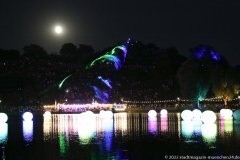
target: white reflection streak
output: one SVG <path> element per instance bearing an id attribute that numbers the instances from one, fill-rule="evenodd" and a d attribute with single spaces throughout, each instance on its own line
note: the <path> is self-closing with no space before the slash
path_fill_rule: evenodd
<path id="1" fill-rule="evenodd" d="M 65 137 L 67 142 L 69 142 L 69 138 L 71 137 L 73 138 L 78 135 L 79 129 L 78 130 L 79 123 L 78 114 L 54 114 L 50 117 L 44 117 L 43 127 L 44 139 L 45 141 L 49 140 L 53 136 L 63 134 Z"/>
<path id="2" fill-rule="evenodd" d="M 105 146 L 107 151 L 110 151 L 111 149 L 112 142 L 113 130 L 113 119 L 104 119 L 100 118 L 98 122 L 99 123 L 98 126 L 99 126 L 98 128 L 98 132 L 103 132 L 104 134 L 105 144 L 106 144 Z"/>
<path id="3" fill-rule="evenodd" d="M 8 137 L 8 124 L 6 123 L 0 123 L 0 144 L 6 144 Z"/>
<path id="4" fill-rule="evenodd" d="M 177 121 L 178 127 L 178 137 L 180 140 L 181 130 L 181 118 L 180 113 L 177 113 L 177 117 L 178 123 Z"/>
<path id="5" fill-rule="evenodd" d="M 72 131 L 74 135 L 77 135 L 78 131 L 78 115 L 76 114 L 75 113 L 72 117 Z"/>
<path id="6" fill-rule="evenodd" d="M 25 141 L 28 142 L 32 142 L 33 138 L 33 121 L 31 120 L 29 121 L 23 121 L 23 136 Z"/>
<path id="7" fill-rule="evenodd" d="M 99 125 L 98 132 L 100 131 L 101 132 L 112 132 L 113 128 L 113 119 L 99 119 L 98 124 L 99 122 L 98 127 Z"/>
<path id="8" fill-rule="evenodd" d="M 96 116 L 95 114 L 90 116 L 83 115 L 79 115 L 78 118 L 78 133 L 80 144 L 88 144 L 90 140 L 94 135 L 94 134 L 96 131 Z"/>
<path id="9" fill-rule="evenodd" d="M 59 120 L 58 121 L 58 134 L 60 137 L 60 134 L 66 135 L 65 136 L 67 143 L 69 143 L 69 121 L 68 117 L 69 118 L 67 114 L 62 114 L 58 115 Z"/>
<path id="10" fill-rule="evenodd" d="M 160 125 L 161 129 L 160 128 L 161 132 L 166 133 L 168 130 L 168 117 L 164 117 L 166 116 L 162 117 L 161 115 L 161 124 L 160 122 L 161 127 Z"/>
<path id="11" fill-rule="evenodd" d="M 193 133 L 193 125 L 192 121 L 181 121 L 181 132 L 183 137 L 187 138 L 191 138 Z"/>
<path id="12" fill-rule="evenodd" d="M 205 142 L 210 143 L 214 143 L 216 142 L 217 130 L 217 125 L 214 123 L 210 124 L 203 124 L 201 128 L 202 132 L 202 135 Z"/>
<path id="13" fill-rule="evenodd" d="M 123 135 L 127 134 L 127 113 L 115 113 L 114 116 L 114 130 L 115 134 L 118 134 L 119 132 Z"/>
<path id="14" fill-rule="evenodd" d="M 52 120 L 51 116 L 44 116 L 43 128 L 44 140 L 45 141 L 49 140 L 50 136 L 51 136 L 52 128 Z"/>

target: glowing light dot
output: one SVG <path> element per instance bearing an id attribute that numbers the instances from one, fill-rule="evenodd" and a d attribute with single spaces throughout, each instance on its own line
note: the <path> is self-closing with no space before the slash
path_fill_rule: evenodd
<path id="1" fill-rule="evenodd" d="M 213 111 L 207 110 L 208 111 L 204 111 L 202 114 L 202 117 L 201 118 L 204 123 L 214 123 L 216 120 L 216 115 Z"/>
<path id="2" fill-rule="evenodd" d="M 232 110 L 228 109 L 221 109 L 220 112 L 220 116 L 224 118 L 232 118 L 233 113 Z"/>
<path id="3" fill-rule="evenodd" d="M 43 115 L 45 117 L 51 117 L 51 112 L 50 111 L 46 111 Z"/>
<path id="4" fill-rule="evenodd" d="M 185 121 L 191 121 L 193 117 L 193 115 L 192 111 L 188 110 L 184 110 L 181 114 L 181 118 Z"/>
<path id="5" fill-rule="evenodd" d="M 169 112 L 165 109 L 162 109 L 160 112 L 161 117 L 166 117 L 168 113 Z"/>
<path id="6" fill-rule="evenodd" d="M 235 111 L 234 110 L 233 116 L 235 120 L 240 120 L 240 109 L 239 109 Z"/>
<path id="7" fill-rule="evenodd" d="M 91 111 L 86 111 L 85 114 L 89 116 L 94 116 L 94 113 Z"/>
<path id="8" fill-rule="evenodd" d="M 113 114 L 112 111 L 105 111 L 105 118 L 109 118 L 109 119 L 113 118 Z"/>
<path id="9" fill-rule="evenodd" d="M 22 118 L 26 121 L 31 121 L 33 117 L 33 114 L 30 112 L 25 112 L 24 114 L 23 112 Z"/>
<path id="10" fill-rule="evenodd" d="M 80 113 L 79 116 L 78 116 L 81 121 L 83 121 L 95 119 L 95 114 L 91 111 L 85 111 L 87 112 Z"/>
<path id="11" fill-rule="evenodd" d="M 7 114 L 3 113 L 0 113 L 0 123 L 4 123 L 7 122 L 8 118 Z"/>
<path id="12" fill-rule="evenodd" d="M 157 116 L 157 112 L 155 110 L 151 110 L 148 112 L 148 116 L 151 117 L 156 117 Z"/>
<path id="13" fill-rule="evenodd" d="M 105 116 L 105 111 L 103 110 L 101 110 L 99 114 L 100 118 L 104 118 Z"/>
<path id="14" fill-rule="evenodd" d="M 195 108 L 192 112 L 193 114 L 193 118 L 196 119 L 201 119 L 202 113 L 200 110 L 196 109 Z"/>

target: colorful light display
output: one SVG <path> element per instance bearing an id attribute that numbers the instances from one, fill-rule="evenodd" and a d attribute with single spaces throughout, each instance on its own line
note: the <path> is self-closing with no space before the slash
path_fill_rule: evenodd
<path id="1" fill-rule="evenodd" d="M 122 66 L 125 61 L 127 53 L 127 50 L 130 40 L 129 38 L 128 41 L 121 45 L 117 46 L 110 51 L 92 61 L 90 64 L 85 67 L 86 71 L 87 70 L 86 74 L 90 73 L 90 69 L 94 68 L 94 66 L 99 65 L 104 65 L 104 64 L 108 67 L 113 65 L 116 71 L 123 67 Z M 102 76 L 95 77 L 100 80 L 104 85 L 108 87 L 108 90 L 104 90 L 98 86 L 97 85 L 96 81 L 92 81 L 83 84 L 85 88 L 87 87 L 90 91 L 90 89 L 93 90 L 94 94 L 93 97 L 97 99 L 103 103 L 107 103 L 107 101 L 109 97 L 109 93 L 112 88 L 112 84 L 111 80 L 105 77 L 104 79 Z M 72 74 L 71 74 L 66 77 L 58 84 L 58 88 L 61 89 L 66 81 L 75 74 L 80 72 L 76 72 Z"/>
<path id="2" fill-rule="evenodd" d="M 125 44 L 126 45 L 121 45 L 114 48 L 109 52 L 106 53 L 102 56 L 96 59 L 89 64 L 86 68 L 87 69 L 89 69 L 98 63 L 103 63 L 107 61 L 111 62 L 113 63 L 116 70 L 118 70 L 122 67 L 122 63 L 120 59 L 120 57 L 118 57 L 118 53 L 120 53 L 116 51 L 119 50 L 121 50 L 123 55 L 123 62 L 125 62 L 125 60 L 127 52 L 127 45 Z"/>
<path id="3" fill-rule="evenodd" d="M 198 59 L 200 59 L 206 57 L 210 57 L 215 61 L 219 61 L 221 59 L 220 55 L 216 53 L 213 49 L 208 46 L 200 46 L 196 48 L 195 49 L 193 53 L 194 57 Z"/>
<path id="4" fill-rule="evenodd" d="M 72 75 L 71 73 L 70 75 L 69 75 L 62 80 L 59 84 L 58 86 L 60 90 L 61 87 L 62 89 L 62 87 L 66 80 L 70 78 Z"/>
<path id="5" fill-rule="evenodd" d="M 104 79 L 100 76 L 98 76 L 98 80 L 99 78 L 105 85 L 111 89 L 112 89 L 112 83 L 111 85 L 112 82 L 110 80 L 106 79 Z"/>
<path id="6" fill-rule="evenodd" d="M 106 92 L 95 86 L 91 86 L 93 89 L 95 93 L 95 98 L 99 99 L 101 102 L 106 103 L 108 98 L 109 98 L 109 94 Z"/>

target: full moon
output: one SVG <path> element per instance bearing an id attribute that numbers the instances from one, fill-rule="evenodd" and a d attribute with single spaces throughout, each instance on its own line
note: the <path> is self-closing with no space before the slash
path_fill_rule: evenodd
<path id="1" fill-rule="evenodd" d="M 63 32 L 63 27 L 59 25 L 56 25 L 54 28 L 54 33 L 58 35 L 61 35 Z"/>

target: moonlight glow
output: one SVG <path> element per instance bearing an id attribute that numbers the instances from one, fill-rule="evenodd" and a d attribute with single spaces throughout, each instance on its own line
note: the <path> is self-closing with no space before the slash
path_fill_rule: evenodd
<path id="1" fill-rule="evenodd" d="M 54 33 L 58 35 L 64 34 L 63 33 L 63 27 L 61 25 L 58 25 L 54 26 Z"/>

